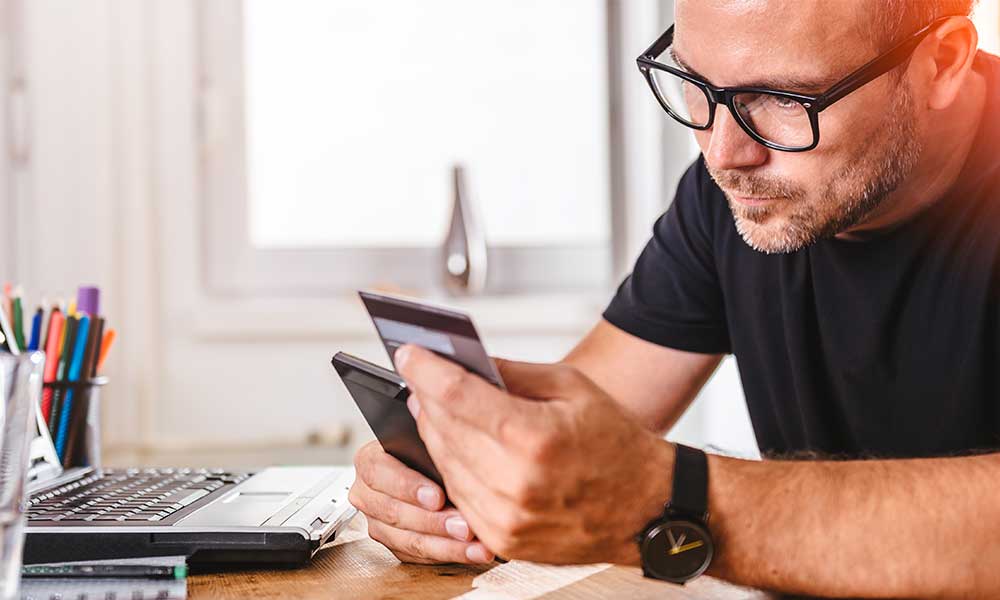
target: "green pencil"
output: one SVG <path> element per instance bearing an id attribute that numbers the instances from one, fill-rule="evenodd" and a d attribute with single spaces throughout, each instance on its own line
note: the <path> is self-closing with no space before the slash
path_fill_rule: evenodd
<path id="1" fill-rule="evenodd" d="M 27 347 L 25 340 L 23 328 L 23 311 L 21 295 L 19 292 L 14 298 L 12 307 L 15 341 L 20 349 L 25 350 Z"/>

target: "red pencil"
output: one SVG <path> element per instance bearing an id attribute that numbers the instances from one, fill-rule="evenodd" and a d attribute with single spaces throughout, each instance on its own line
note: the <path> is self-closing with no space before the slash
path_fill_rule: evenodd
<path id="1" fill-rule="evenodd" d="M 65 318 L 58 309 L 54 309 L 52 313 L 45 347 L 46 359 L 42 382 L 48 383 L 55 381 L 59 359 L 59 343 Z M 41 407 L 42 417 L 48 422 L 50 416 L 52 400 L 52 388 L 44 388 Z"/>

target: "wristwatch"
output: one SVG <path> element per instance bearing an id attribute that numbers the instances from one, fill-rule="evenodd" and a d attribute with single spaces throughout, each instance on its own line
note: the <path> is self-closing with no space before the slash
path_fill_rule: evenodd
<path id="1" fill-rule="evenodd" d="M 708 518 L 708 472 L 707 457 L 703 451 L 677 444 L 672 487 L 672 495 L 661 516 L 651 521 L 637 537 L 644 576 L 674 583 L 683 584 L 701 575 L 710 566 L 714 553 L 714 544 L 707 526 Z"/>

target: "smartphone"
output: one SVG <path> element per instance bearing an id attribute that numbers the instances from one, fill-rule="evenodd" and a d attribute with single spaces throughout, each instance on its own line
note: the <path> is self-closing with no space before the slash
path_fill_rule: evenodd
<path id="1" fill-rule="evenodd" d="M 332 359 L 332 364 L 385 451 L 409 467 L 423 474 L 443 487 L 443 480 L 419 435 L 416 424 L 405 403 L 410 393 L 404 381 L 393 372 L 354 356 L 339 351 Z"/>
<path id="2" fill-rule="evenodd" d="M 408 343 L 424 347 L 482 377 L 501 389 L 506 388 L 494 363 L 487 352 L 469 315 L 459 311 L 405 298 L 362 291 L 359 294 L 374 324 L 378 334 L 395 367 L 395 351 L 401 346 Z"/>

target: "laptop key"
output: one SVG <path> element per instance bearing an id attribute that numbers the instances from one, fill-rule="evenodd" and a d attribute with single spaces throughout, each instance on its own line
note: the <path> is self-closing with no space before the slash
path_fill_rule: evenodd
<path id="1" fill-rule="evenodd" d="M 174 500 L 173 505 L 181 505 L 177 508 L 182 508 L 191 504 L 199 499 L 209 495 L 210 491 L 203 489 L 199 489 L 188 494 L 178 499 L 170 498 L 170 500 Z"/>

